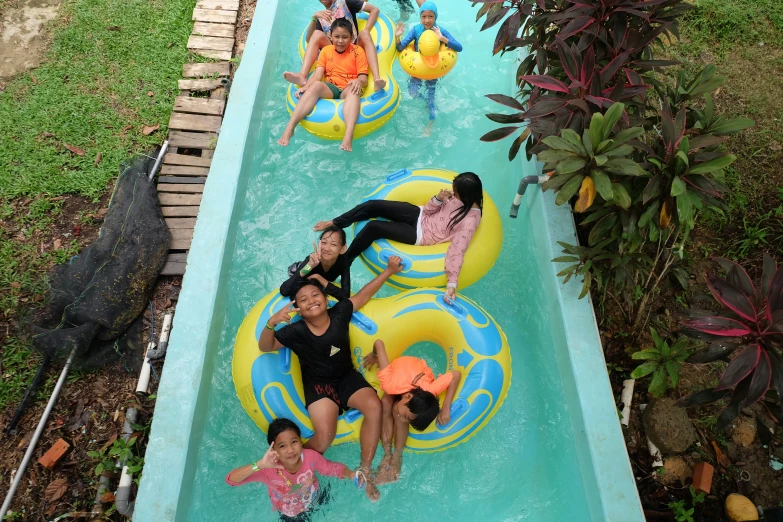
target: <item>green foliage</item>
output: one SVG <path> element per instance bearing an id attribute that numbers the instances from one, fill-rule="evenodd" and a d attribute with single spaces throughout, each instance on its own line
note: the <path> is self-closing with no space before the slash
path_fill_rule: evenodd
<path id="1" fill-rule="evenodd" d="M 691 353 L 688 347 L 688 339 L 682 336 L 670 346 L 667 341 L 661 338 L 656 330 L 651 326 L 650 330 L 654 343 L 654 347 L 635 352 L 631 357 L 635 360 L 641 360 L 646 361 L 631 372 L 631 378 L 638 379 L 651 375 L 651 379 L 648 390 L 654 397 L 660 397 L 670 388 L 675 389 L 678 383 L 683 361 L 688 358 Z"/>
<path id="2" fill-rule="evenodd" d="M 736 46 L 737 42 L 744 42 L 750 45 L 759 45 L 759 43 L 783 45 L 783 3 L 777 0 L 733 0 L 729 2 L 718 0 L 697 0 L 693 2 L 694 9 L 683 17 L 682 32 L 691 45 L 699 49 L 705 49 L 725 51 Z"/>
<path id="3" fill-rule="evenodd" d="M 703 492 L 696 493 L 694 486 L 690 485 L 691 500 L 689 509 L 685 509 L 686 500 L 682 500 L 674 502 L 670 502 L 668 506 L 671 510 L 677 522 L 695 522 L 693 517 L 696 505 L 700 503 L 704 502 L 705 496 Z"/>
<path id="4" fill-rule="evenodd" d="M 111 447 L 102 449 L 95 451 L 88 451 L 87 455 L 98 462 L 94 470 L 96 475 L 115 469 L 117 461 L 124 462 L 130 473 L 135 474 L 139 472 L 143 467 L 144 459 L 135 455 L 133 448 L 137 439 L 135 436 L 130 438 L 126 441 L 122 438 L 115 440 Z"/>

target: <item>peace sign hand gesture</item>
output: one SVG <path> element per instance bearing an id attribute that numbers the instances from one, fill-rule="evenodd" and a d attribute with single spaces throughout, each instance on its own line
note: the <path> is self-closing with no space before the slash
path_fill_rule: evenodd
<path id="1" fill-rule="evenodd" d="M 295 303 L 292 301 L 287 305 L 283 308 L 270 317 L 268 323 L 270 327 L 276 326 L 277 324 L 284 323 L 289 323 L 291 320 L 290 312 L 298 312 L 300 309 L 295 307 Z"/>
<path id="2" fill-rule="evenodd" d="M 312 269 L 320 264 L 320 249 L 319 245 L 315 242 L 313 242 L 313 251 L 310 255 L 307 263 Z"/>
<path id="3" fill-rule="evenodd" d="M 274 468 L 281 469 L 285 468 L 279 463 L 279 457 L 277 453 L 273 448 L 274 446 L 274 441 L 270 446 L 265 454 L 260 461 L 257 462 L 258 467 L 264 469 Z"/>

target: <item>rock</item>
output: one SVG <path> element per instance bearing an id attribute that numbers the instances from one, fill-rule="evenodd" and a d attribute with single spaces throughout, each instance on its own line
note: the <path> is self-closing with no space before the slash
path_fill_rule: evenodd
<path id="1" fill-rule="evenodd" d="M 656 476 L 660 482 L 666 485 L 675 485 L 677 481 L 684 485 L 687 478 L 691 477 L 692 472 L 691 468 L 682 457 L 675 456 L 664 458 L 663 472 L 656 474 Z"/>
<path id="2" fill-rule="evenodd" d="M 648 438 L 665 454 L 679 453 L 683 452 L 696 441 L 697 435 L 685 409 L 675 406 L 675 400 L 668 398 L 652 400 L 643 413 L 643 421 Z"/>
<path id="3" fill-rule="evenodd" d="M 748 498 L 738 494 L 730 494 L 726 499 L 725 506 L 725 510 L 728 517 L 732 522 L 738 522 L 755 521 L 759 519 L 758 511 L 752 502 Z"/>
<path id="4" fill-rule="evenodd" d="M 746 448 L 750 447 L 755 439 L 757 434 L 757 426 L 754 418 L 750 417 L 740 417 L 733 425 L 731 433 L 731 437 L 734 442 L 740 446 Z"/>

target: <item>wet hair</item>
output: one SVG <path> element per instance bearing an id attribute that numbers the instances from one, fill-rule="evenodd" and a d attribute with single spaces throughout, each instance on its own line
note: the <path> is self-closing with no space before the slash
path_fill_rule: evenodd
<path id="1" fill-rule="evenodd" d="M 307 286 L 313 286 L 317 288 L 321 293 L 325 295 L 323 287 L 317 281 L 312 279 L 300 278 L 293 286 L 290 295 L 288 296 L 295 304 L 297 293 L 303 288 Z"/>
<path id="2" fill-rule="evenodd" d="M 349 34 L 349 35 L 353 36 L 353 27 L 351 23 L 348 19 L 344 18 L 337 18 L 332 22 L 330 30 L 332 33 L 338 28 L 342 28 L 346 30 Z"/>
<path id="3" fill-rule="evenodd" d="M 267 435 L 267 443 L 271 445 L 276 439 L 279 434 L 289 430 L 294 431 L 298 437 L 301 437 L 301 432 L 299 427 L 292 421 L 286 418 L 278 418 L 270 423 Z"/>
<path id="4" fill-rule="evenodd" d="M 463 207 L 458 210 L 456 214 L 451 217 L 448 228 L 451 229 L 462 221 L 470 211 L 474 204 L 478 204 L 479 209 L 483 211 L 483 187 L 480 179 L 474 172 L 464 172 L 457 175 L 453 181 L 453 187 L 463 204 Z"/>
<path id="5" fill-rule="evenodd" d="M 346 235 L 345 231 L 341 228 L 335 225 L 331 225 L 323 230 L 322 234 L 321 234 L 319 239 L 323 239 L 327 234 L 337 234 L 340 240 L 342 245 L 346 245 L 347 241 Z"/>
<path id="6" fill-rule="evenodd" d="M 435 395 L 415 386 L 410 392 L 412 396 L 407 404 L 408 409 L 416 417 L 408 422 L 416 431 L 424 431 L 433 421 L 437 416 L 440 410 L 438 399 Z"/>

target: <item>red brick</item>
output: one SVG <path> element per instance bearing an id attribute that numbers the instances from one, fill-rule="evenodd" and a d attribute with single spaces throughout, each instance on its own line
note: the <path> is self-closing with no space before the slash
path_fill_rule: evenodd
<path id="1" fill-rule="evenodd" d="M 56 441 L 38 461 L 42 466 L 48 469 L 52 469 L 68 450 L 70 446 L 66 441 L 61 438 Z"/>
<path id="2" fill-rule="evenodd" d="M 701 462 L 694 467 L 693 472 L 693 485 L 696 491 L 702 492 L 706 494 L 710 494 L 711 485 L 714 471 L 714 467 L 710 463 Z"/>

